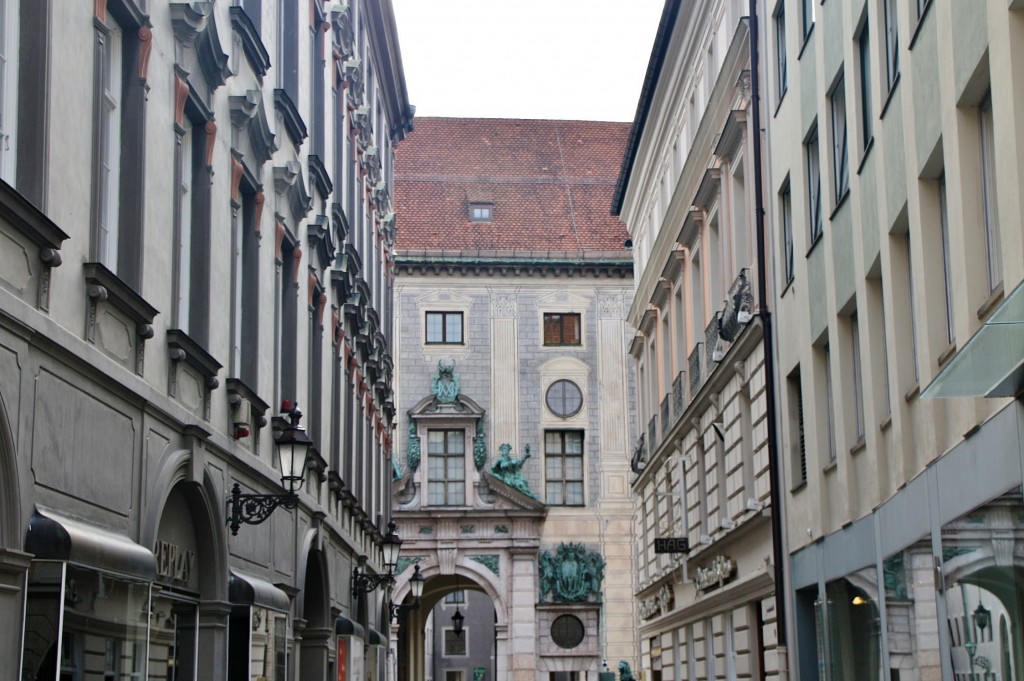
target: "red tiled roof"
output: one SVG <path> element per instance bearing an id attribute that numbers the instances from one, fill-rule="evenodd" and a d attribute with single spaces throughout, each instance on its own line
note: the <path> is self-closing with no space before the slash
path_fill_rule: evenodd
<path id="1" fill-rule="evenodd" d="M 394 198 L 396 209 L 397 250 L 472 249 L 576 251 L 620 251 L 626 254 L 624 243 L 629 236 L 623 224 L 608 213 L 630 127 L 629 123 L 545 120 L 439 118 L 415 118 L 413 131 L 396 147 Z M 492 222 L 470 222 L 468 210 L 469 201 L 494 202 Z"/>

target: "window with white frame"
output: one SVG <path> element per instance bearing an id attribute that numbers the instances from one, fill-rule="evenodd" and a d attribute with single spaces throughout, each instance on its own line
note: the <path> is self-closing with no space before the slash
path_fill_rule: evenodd
<path id="1" fill-rule="evenodd" d="M 883 8 L 886 48 L 887 83 L 888 89 L 892 89 L 900 72 L 899 55 L 899 43 L 897 9 L 897 0 L 883 0 Z"/>
<path id="2" fill-rule="evenodd" d="M 568 506 L 584 506 L 584 476 L 583 431 L 545 431 L 545 503 L 549 505 Z"/>
<path id="3" fill-rule="evenodd" d="M 846 194 L 849 188 L 848 139 L 845 88 L 845 76 L 841 73 L 837 82 L 832 91 L 830 98 L 832 133 L 834 188 L 834 200 L 838 203 Z"/>
<path id="4" fill-rule="evenodd" d="M 995 188 L 996 178 L 994 159 L 995 155 L 991 96 L 987 94 L 978 109 L 979 125 L 979 140 L 981 155 L 981 182 L 983 206 L 983 215 L 987 257 L 988 289 L 991 294 L 1003 281 L 1001 266 L 1001 245 Z"/>
<path id="5" fill-rule="evenodd" d="M 773 18 L 774 24 L 776 59 L 776 76 L 778 101 L 781 101 L 788 88 L 788 76 L 785 16 L 785 1 L 781 0 Z"/>
<path id="6" fill-rule="evenodd" d="M 461 656 L 467 656 L 467 641 L 469 634 L 468 630 L 456 633 L 453 629 L 444 628 L 444 657 Z M 462 672 L 456 672 L 457 676 L 453 676 L 452 671 L 448 670 L 446 677 L 447 681 L 461 681 L 462 677 Z"/>
<path id="7" fill-rule="evenodd" d="M 460 506 L 465 504 L 465 432 L 460 429 L 430 429 L 427 434 L 428 492 L 428 503 L 432 506 Z"/>
<path id="8" fill-rule="evenodd" d="M 99 124 L 96 132 L 99 136 L 97 172 L 97 246 L 96 259 L 115 274 L 118 270 L 120 161 L 122 85 L 122 29 L 111 17 L 100 31 L 99 57 L 100 99 L 98 108 Z"/>
<path id="9" fill-rule="evenodd" d="M 0 176 L 11 185 L 15 184 L 17 105 L 18 76 L 17 72 L 18 56 L 18 19 L 19 0 L 0 0 Z"/>
<path id="10" fill-rule="evenodd" d="M 784 273 L 784 280 L 786 284 L 792 282 L 794 277 L 794 249 L 792 215 L 792 204 L 791 187 L 788 178 L 779 195 L 779 216 L 782 240 Z"/>
<path id="11" fill-rule="evenodd" d="M 805 153 L 807 169 L 807 183 L 810 235 L 810 243 L 814 243 L 821 235 L 823 230 L 820 165 L 818 132 L 816 124 L 810 134 L 805 144 Z"/>
<path id="12" fill-rule="evenodd" d="M 463 344 L 463 313 L 446 311 L 428 311 L 425 316 L 426 328 L 426 344 Z"/>

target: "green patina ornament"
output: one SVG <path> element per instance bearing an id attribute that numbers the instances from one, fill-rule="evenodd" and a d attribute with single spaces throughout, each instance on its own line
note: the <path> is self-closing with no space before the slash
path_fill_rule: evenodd
<path id="1" fill-rule="evenodd" d="M 598 552 L 587 552 L 583 543 L 561 543 L 554 554 L 544 550 L 539 556 L 540 588 L 540 600 L 552 602 L 600 602 L 605 561 Z"/>
<path id="2" fill-rule="evenodd" d="M 533 499 L 537 499 L 536 495 L 529 489 L 529 483 L 521 469 L 530 456 L 530 450 L 529 445 L 524 446 L 524 456 L 518 460 L 511 458 L 511 444 L 505 443 L 498 447 L 501 453 L 490 470 L 498 479 Z"/>
<path id="3" fill-rule="evenodd" d="M 392 456 L 392 480 L 398 480 L 402 478 L 403 473 L 400 465 L 398 461 L 397 456 Z"/>
<path id="4" fill-rule="evenodd" d="M 498 555 L 477 555 L 473 556 L 469 556 L 470 559 L 479 563 L 493 572 L 496 576 L 500 576 L 499 569 L 500 560 Z"/>
<path id="5" fill-rule="evenodd" d="M 432 393 L 439 404 L 454 404 L 459 393 L 460 387 L 459 378 L 454 374 L 455 360 L 440 360 L 438 363 L 438 371 L 433 378 L 432 383 Z"/>
<path id="6" fill-rule="evenodd" d="M 473 459 L 477 470 L 481 470 L 486 463 L 487 455 L 486 435 L 484 429 L 482 417 L 476 424 L 476 434 L 474 438 L 473 451 Z"/>
<path id="7" fill-rule="evenodd" d="M 409 556 L 407 557 L 399 557 L 397 562 L 395 575 L 403 573 L 408 567 L 425 559 L 423 556 Z"/>
<path id="8" fill-rule="evenodd" d="M 635 681 L 631 668 L 628 662 L 623 660 L 618 663 L 619 675 L 619 681 Z"/>
<path id="9" fill-rule="evenodd" d="M 417 430 L 415 422 L 410 422 L 409 427 L 409 434 L 407 450 L 407 463 L 409 471 L 414 474 L 417 471 L 421 461 L 421 447 L 420 438 L 417 434 Z"/>

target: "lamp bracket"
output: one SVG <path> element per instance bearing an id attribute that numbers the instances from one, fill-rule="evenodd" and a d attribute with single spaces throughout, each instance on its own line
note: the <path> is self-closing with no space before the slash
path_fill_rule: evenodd
<path id="1" fill-rule="evenodd" d="M 353 571 L 351 588 L 352 596 L 356 597 L 361 594 L 369 593 L 376 589 L 383 584 L 394 584 L 394 576 L 389 572 L 381 574 L 369 574 L 362 570 L 360 566 L 366 561 L 363 557 Z"/>
<path id="2" fill-rule="evenodd" d="M 391 619 L 397 621 L 399 614 L 418 610 L 421 603 L 417 600 L 410 604 L 406 604 L 390 603 L 390 613 Z"/>
<path id="3" fill-rule="evenodd" d="M 227 502 L 227 522 L 233 536 L 237 534 L 242 524 L 258 525 L 265 521 L 277 507 L 295 508 L 298 502 L 298 493 L 275 494 L 242 494 L 239 483 L 234 483 L 231 494 Z"/>

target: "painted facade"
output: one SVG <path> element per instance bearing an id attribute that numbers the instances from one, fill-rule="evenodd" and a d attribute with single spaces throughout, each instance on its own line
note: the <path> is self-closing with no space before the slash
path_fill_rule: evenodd
<path id="1" fill-rule="evenodd" d="M 426 679 L 425 618 L 431 607 L 458 587 L 485 594 L 494 608 L 494 668 L 486 670 L 486 680 L 597 679 L 602 659 L 636 661 L 633 524 L 634 508 L 628 484 L 633 398 L 625 312 L 631 300 L 631 263 L 623 245 L 627 234 L 606 213 L 627 128 L 624 124 L 427 118 L 417 121 L 417 131 L 402 144 L 397 161 L 396 202 L 401 213 L 396 262 L 396 327 L 398 334 L 398 478 L 395 482 L 395 513 L 409 558 L 416 558 L 427 580 L 423 606 L 395 627 L 401 679 Z M 404 596 L 412 567 L 400 574 L 397 595 Z"/>
<path id="2" fill-rule="evenodd" d="M 634 332 L 630 350 L 637 364 L 638 434 L 633 450 L 631 487 L 640 504 L 637 517 L 638 568 L 636 596 L 640 606 L 641 672 L 652 681 L 692 679 L 785 678 L 785 658 L 777 636 L 776 561 L 773 555 L 771 486 L 767 372 L 758 284 L 755 135 L 747 2 L 672 2 L 664 9 L 612 209 L 628 228 L 633 243 L 636 291 L 627 317 Z"/>
<path id="3" fill-rule="evenodd" d="M 5 0 L 1 3 L 3 148 L 0 170 L 0 650 L 0 678 L 28 678 L 325 679 L 362 678 L 362 669 L 384 667 L 388 622 L 381 592 L 351 597 L 350 574 L 358 555 L 369 555 L 369 570 L 381 570 L 379 546 L 390 514 L 389 455 L 392 437 L 390 248 L 395 221 L 390 196 L 392 146 L 409 130 L 410 116 L 390 2 L 198 2 Z M 313 448 L 294 508 L 278 508 L 261 526 L 243 525 L 234 536 L 227 527 L 227 497 L 235 483 L 246 493 L 282 493 L 274 440 L 285 425 L 283 403 L 299 404 Z"/>

